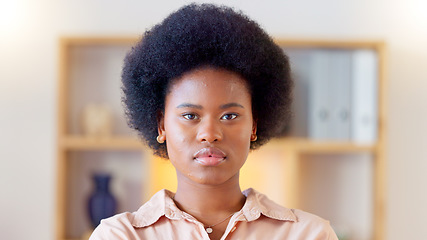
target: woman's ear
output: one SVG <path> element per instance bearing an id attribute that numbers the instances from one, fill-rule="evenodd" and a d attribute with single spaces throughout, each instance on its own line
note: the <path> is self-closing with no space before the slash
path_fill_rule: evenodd
<path id="1" fill-rule="evenodd" d="M 253 120 L 252 133 L 254 135 L 256 135 L 257 129 L 257 120 L 255 119 Z"/>
<path id="2" fill-rule="evenodd" d="M 253 123 L 252 129 L 251 136 L 250 140 L 253 142 L 257 140 L 257 134 L 256 136 L 257 128 L 257 122 L 254 118 Z"/>
<path id="3" fill-rule="evenodd" d="M 160 111 L 158 114 L 157 119 L 158 131 L 158 135 L 157 140 L 163 142 L 166 140 L 166 133 L 164 123 L 164 113 Z"/>

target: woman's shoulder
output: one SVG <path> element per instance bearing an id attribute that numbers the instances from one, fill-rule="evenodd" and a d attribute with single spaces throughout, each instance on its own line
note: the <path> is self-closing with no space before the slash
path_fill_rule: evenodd
<path id="1" fill-rule="evenodd" d="M 257 213 L 262 214 L 265 218 L 258 218 L 258 224 L 265 225 L 271 224 L 277 230 L 281 229 L 288 234 L 297 234 L 297 236 L 305 236 L 305 234 L 320 236 L 324 236 L 324 239 L 336 239 L 336 236 L 328 220 L 326 220 L 314 214 L 298 209 L 288 208 L 276 203 L 265 195 L 253 189 L 248 189 L 243 192 L 247 197 L 247 208 L 252 210 L 246 213 L 249 218 L 253 216 L 256 217 Z M 307 239 L 311 239 L 309 236 Z"/>
<path id="2" fill-rule="evenodd" d="M 96 227 L 94 231 L 91 235 L 89 239 L 90 240 L 111 239 L 111 236 L 121 236 L 115 239 L 131 239 L 126 237 L 130 236 L 130 230 L 133 229 L 132 220 L 134 217 L 134 213 L 124 212 L 102 220 L 100 224 Z"/>
<path id="3" fill-rule="evenodd" d="M 298 209 L 288 208 L 279 204 L 272 200 L 266 195 L 254 189 L 250 188 L 242 192 L 247 198 L 247 206 L 243 206 L 252 209 L 250 210 L 257 209 L 261 213 L 265 215 L 273 218 L 277 218 L 281 220 L 285 220 L 297 222 L 314 222 L 325 223 L 329 224 L 330 222 L 314 214 Z"/>
<path id="4" fill-rule="evenodd" d="M 317 225 L 320 227 L 328 227 L 330 226 L 330 222 L 327 220 L 319 216 L 312 213 L 308 212 L 298 209 L 291 209 L 291 210 L 294 214 L 296 217 L 296 222 L 301 224 L 308 225 Z"/>

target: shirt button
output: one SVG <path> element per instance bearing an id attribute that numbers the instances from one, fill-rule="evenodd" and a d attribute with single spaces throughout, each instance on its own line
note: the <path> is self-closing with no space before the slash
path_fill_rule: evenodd
<path id="1" fill-rule="evenodd" d="M 234 226 L 231 231 L 232 232 L 234 232 L 236 230 L 236 226 Z"/>

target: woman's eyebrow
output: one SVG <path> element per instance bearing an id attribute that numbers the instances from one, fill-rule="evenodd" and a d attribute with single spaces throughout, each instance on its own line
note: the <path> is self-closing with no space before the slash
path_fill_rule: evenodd
<path id="1" fill-rule="evenodd" d="M 190 108 L 203 109 L 203 106 L 189 103 L 183 103 L 179 105 L 178 104 L 177 108 Z M 234 107 L 244 108 L 243 105 L 236 103 L 228 103 L 220 106 L 220 109 L 225 109 L 229 108 Z"/>
<path id="2" fill-rule="evenodd" d="M 220 109 L 224 109 L 234 107 L 244 108 L 241 104 L 235 103 L 226 103 L 228 104 L 224 104 L 220 106 Z"/>
<path id="3" fill-rule="evenodd" d="M 189 103 L 183 103 L 179 105 L 178 104 L 177 108 L 191 108 L 202 109 L 204 108 L 200 105 L 193 104 Z"/>

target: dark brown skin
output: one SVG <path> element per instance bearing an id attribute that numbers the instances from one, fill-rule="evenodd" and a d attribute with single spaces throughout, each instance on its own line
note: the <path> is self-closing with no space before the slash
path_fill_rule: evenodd
<path id="1" fill-rule="evenodd" d="M 192 215 L 206 226 L 216 224 L 231 214 L 240 210 L 244 206 L 245 198 L 241 191 L 239 183 L 239 172 L 246 160 L 250 149 L 251 136 L 256 133 L 256 123 L 253 119 L 251 97 L 245 80 L 235 73 L 225 70 L 209 68 L 202 68 L 190 72 L 175 80 L 166 98 L 164 115 L 159 119 L 159 136 L 166 141 L 169 158 L 176 170 L 178 181 L 178 187 L 174 200 L 180 209 Z M 199 162 L 195 155 L 198 151 L 205 148 L 211 148 L 224 153 L 225 157 L 220 156 L 218 162 L 206 164 Z M 213 233 L 209 234 L 211 239 L 220 239 L 226 229 L 229 219 L 213 227 Z"/>

